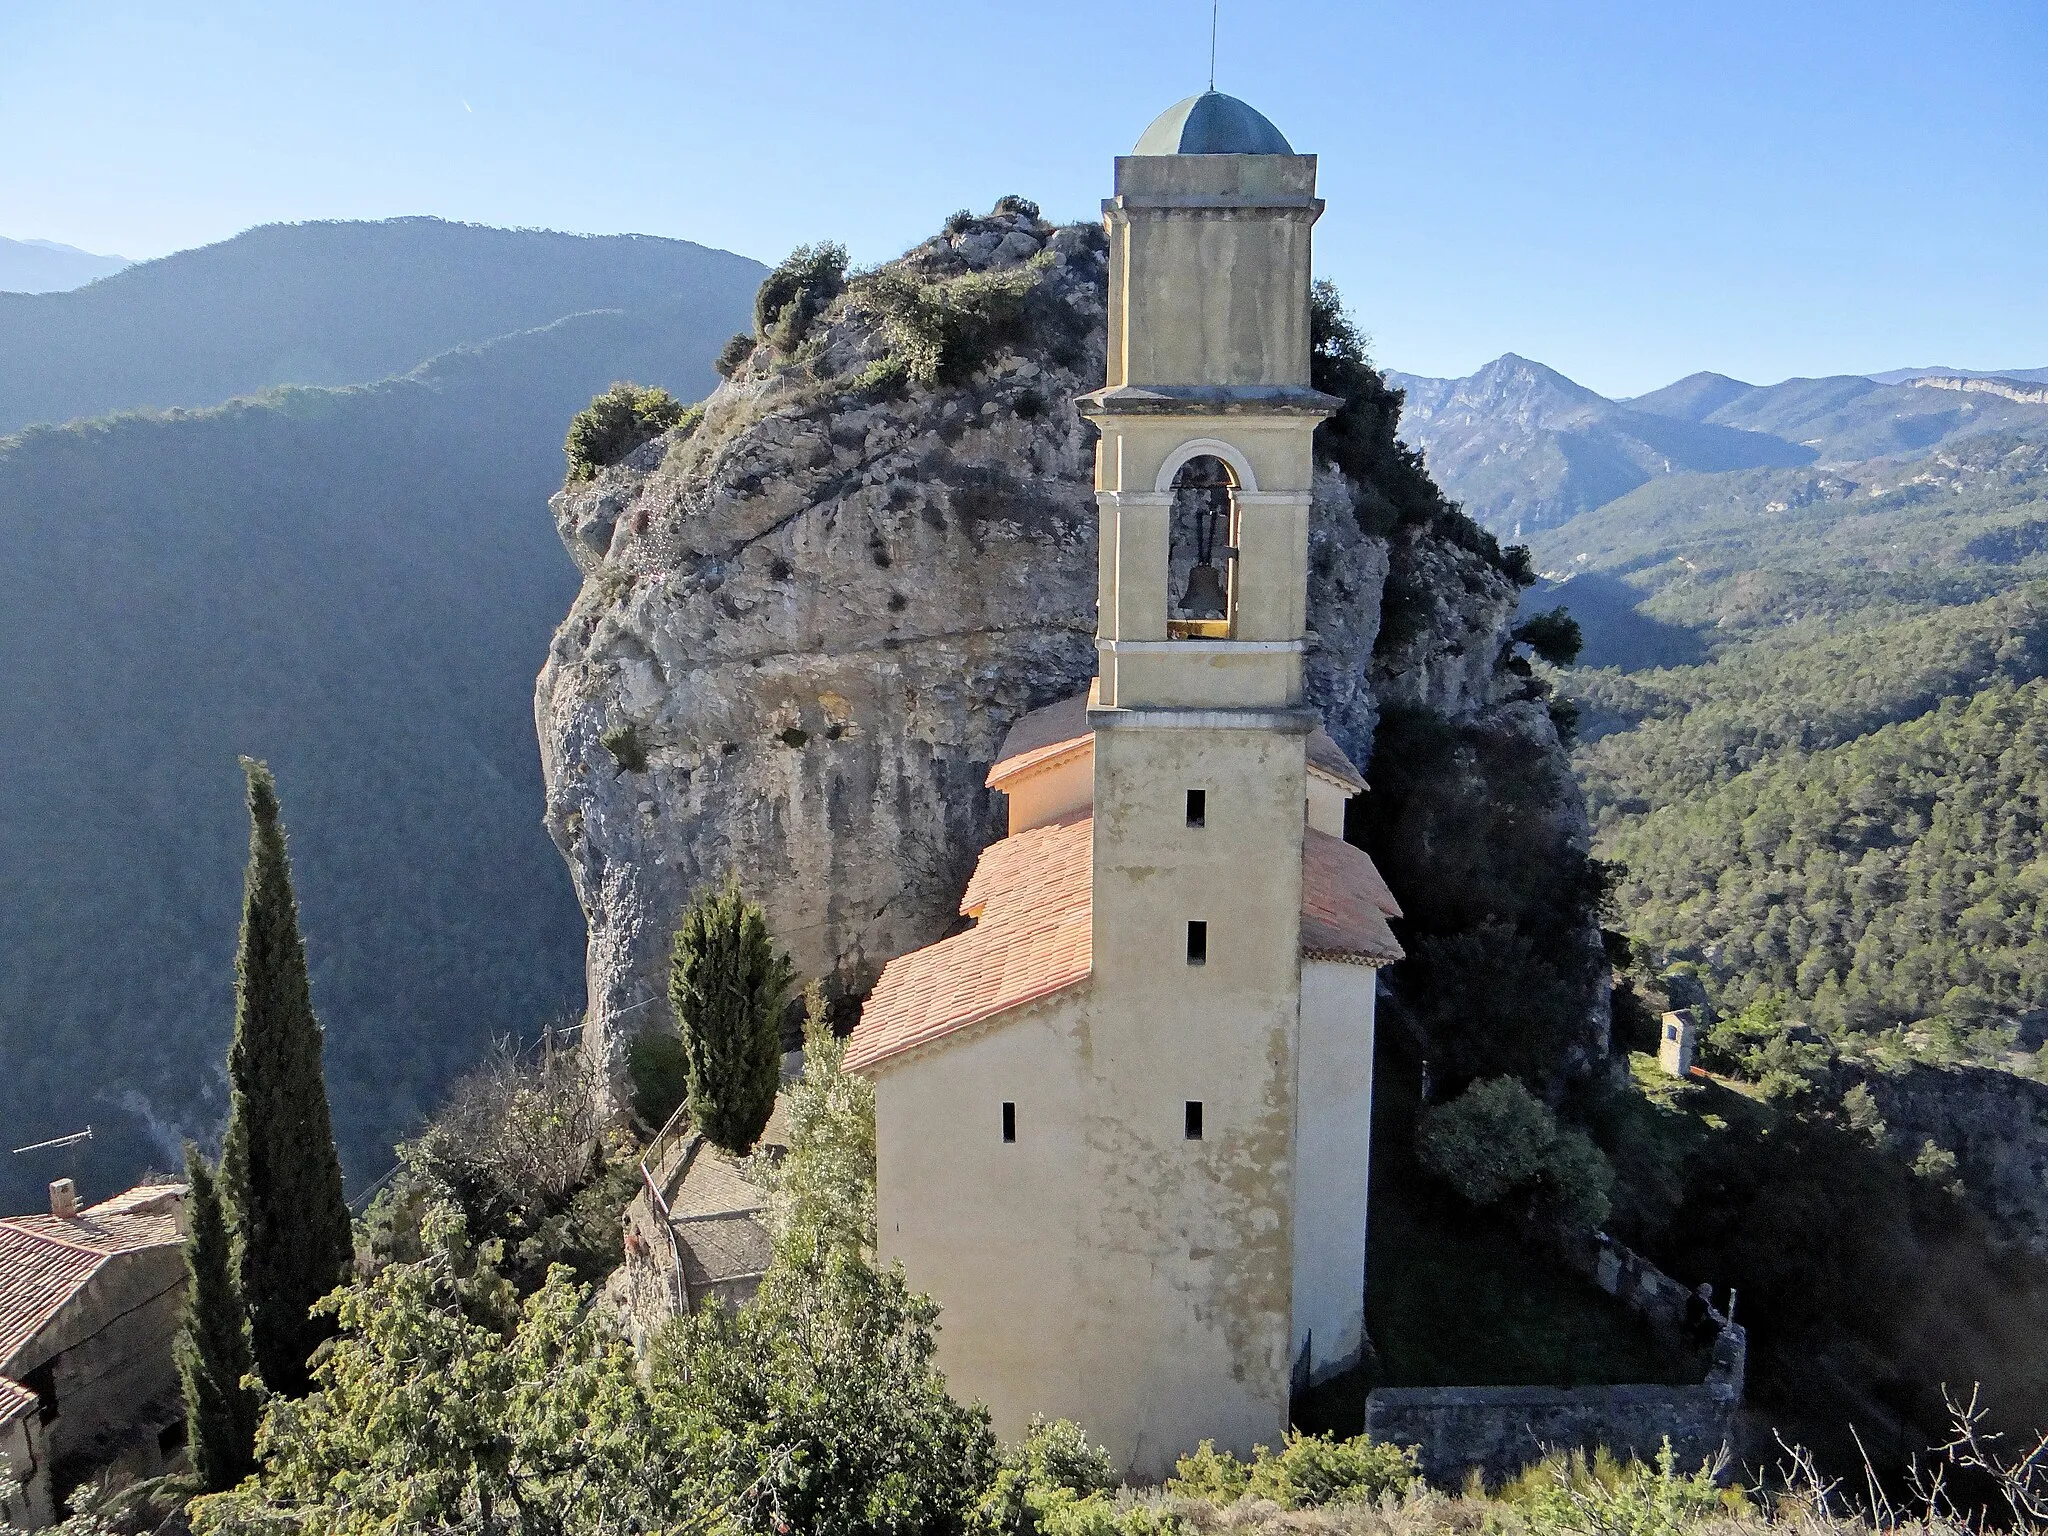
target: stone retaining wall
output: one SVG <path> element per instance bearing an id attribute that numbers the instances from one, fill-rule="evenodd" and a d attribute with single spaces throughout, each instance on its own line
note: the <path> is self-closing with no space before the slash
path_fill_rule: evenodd
<path id="1" fill-rule="evenodd" d="M 1419 1447 L 1423 1474 L 1436 1484 L 1457 1486 L 1475 1466 L 1493 1483 L 1555 1450 L 1606 1446 L 1618 1456 L 1653 1460 L 1668 1435 L 1681 1470 L 1693 1470 L 1732 1443 L 1732 1421 L 1740 1393 L 1710 1379 L 1706 1384 L 1684 1386 L 1380 1388 L 1367 1396 L 1366 1431 L 1375 1440 Z"/>

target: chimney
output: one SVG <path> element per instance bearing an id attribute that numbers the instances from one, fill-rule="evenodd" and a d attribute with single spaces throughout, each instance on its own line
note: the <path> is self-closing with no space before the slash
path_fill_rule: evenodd
<path id="1" fill-rule="evenodd" d="M 75 1219 L 78 1214 L 78 1201 L 74 1181 L 69 1177 L 56 1180 L 49 1185 L 50 1207 L 53 1216 L 65 1219 Z"/>

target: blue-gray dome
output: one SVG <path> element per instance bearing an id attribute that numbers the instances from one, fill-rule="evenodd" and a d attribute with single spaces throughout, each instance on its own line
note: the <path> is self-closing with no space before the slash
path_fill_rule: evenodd
<path id="1" fill-rule="evenodd" d="M 1144 132 L 1132 153 L 1139 156 L 1241 154 L 1293 154 L 1288 141 L 1266 117 L 1239 99 L 1212 90 L 1185 99 L 1163 112 Z"/>

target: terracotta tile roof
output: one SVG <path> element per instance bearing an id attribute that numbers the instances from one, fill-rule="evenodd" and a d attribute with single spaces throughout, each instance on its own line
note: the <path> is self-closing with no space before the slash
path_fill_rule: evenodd
<path id="1" fill-rule="evenodd" d="M 1310 735 L 1307 745 L 1307 759 L 1309 766 L 1341 782 L 1354 793 L 1362 792 L 1368 787 L 1366 781 L 1344 751 L 1319 723 Z"/>
<path id="2" fill-rule="evenodd" d="M 1304 842 L 1302 948 L 1307 955 L 1385 965 L 1403 958 L 1403 952 L 1388 924 L 1387 917 L 1401 915 L 1397 904 L 1365 851 L 1328 834 L 1309 829 Z"/>
<path id="3" fill-rule="evenodd" d="M 111 1256 L 182 1243 L 175 1212 L 183 1186 L 143 1186 L 66 1219 L 45 1214 L 0 1218 L 0 1365 L 4 1363 L 41 1330 Z"/>
<path id="4" fill-rule="evenodd" d="M 984 851 L 961 902 L 961 912 L 977 918 L 974 928 L 889 961 L 848 1044 L 844 1066 L 856 1071 L 1086 979 L 1092 962 L 1092 818 L 1081 816 L 999 840 Z M 1304 955 L 1379 965 L 1404 958 L 1387 920 L 1401 911 L 1365 850 L 1311 829 L 1305 832 L 1302 939 Z"/>
<path id="5" fill-rule="evenodd" d="M 973 928 L 892 960 L 884 970 L 849 1041 L 845 1061 L 847 1070 L 858 1070 L 990 1016 L 1085 980 L 1092 965 L 1092 819 L 1084 816 L 1041 826 L 999 841 L 983 851 L 960 908 L 979 917 Z"/>
<path id="6" fill-rule="evenodd" d="M 47 1239 L 9 1223 L 0 1225 L 0 1366 L 13 1358 L 92 1277 L 109 1256 L 104 1251 Z"/>
<path id="7" fill-rule="evenodd" d="M 1086 718 L 1087 694 L 1083 693 L 1027 713 L 1013 724 L 986 779 L 987 786 L 994 788 L 1082 750 L 1092 750 L 1092 730 Z"/>
<path id="8" fill-rule="evenodd" d="M 4 1425 L 24 1416 L 38 1405 L 39 1399 L 35 1393 L 22 1385 L 4 1377 L 0 1377 L 0 1425 Z"/>
<path id="9" fill-rule="evenodd" d="M 988 787 L 994 788 L 1092 746 L 1092 730 L 1086 718 L 1087 694 L 1083 693 L 1027 713 L 1013 724 L 986 779 Z M 1367 782 L 1334 738 L 1319 723 L 1307 739 L 1307 764 L 1357 793 L 1367 789 Z"/>

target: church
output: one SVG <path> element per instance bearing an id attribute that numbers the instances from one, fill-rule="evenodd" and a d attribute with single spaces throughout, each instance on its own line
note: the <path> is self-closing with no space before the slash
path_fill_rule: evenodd
<path id="1" fill-rule="evenodd" d="M 1284 1433 L 1292 1393 L 1352 1366 L 1361 1352 L 1376 969 L 1401 957 L 1388 922 L 1399 910 L 1366 853 L 1342 840 L 1345 804 L 1367 786 L 1304 696 L 1313 431 L 1340 403 L 1310 386 L 1310 295 L 1316 164 L 1249 105 L 1211 91 L 1168 109 L 1115 166 L 1114 196 L 1103 203 L 1111 247 L 1107 381 L 1078 404 L 1098 429 L 1098 673 L 1088 692 L 1020 718 L 986 781 L 1008 801 L 1008 834 L 984 850 L 960 906 L 971 927 L 889 963 L 868 1001 L 845 1060 L 876 1085 L 879 1254 L 942 1306 L 939 1361 L 958 1397 L 986 1402 L 1003 1437 L 1019 1438 L 1034 1415 L 1076 1419 L 1131 1477 L 1161 1478 L 1204 1438 L 1241 1454 Z"/>

